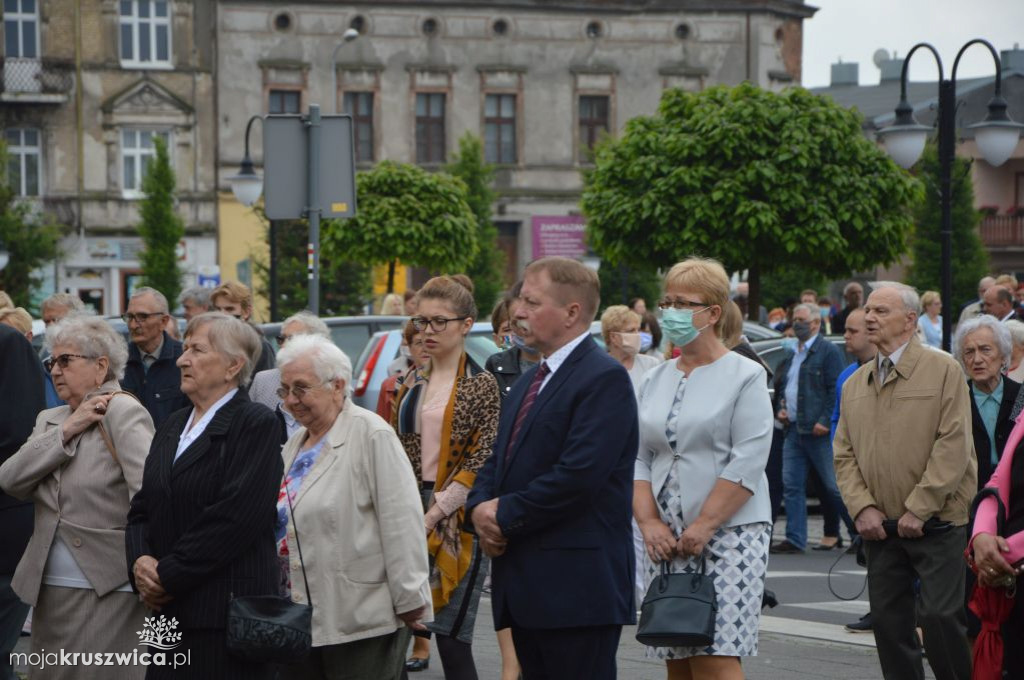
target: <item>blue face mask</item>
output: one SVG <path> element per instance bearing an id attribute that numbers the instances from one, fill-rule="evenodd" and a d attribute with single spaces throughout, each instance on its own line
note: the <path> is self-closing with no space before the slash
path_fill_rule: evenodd
<path id="1" fill-rule="evenodd" d="M 640 336 L 641 340 L 640 353 L 645 353 L 653 348 L 653 337 L 651 333 L 641 331 Z"/>
<path id="2" fill-rule="evenodd" d="M 520 336 L 512 334 L 511 338 L 514 345 L 522 351 L 533 354 L 537 353 L 536 349 L 526 344 L 524 340 Z"/>
<path id="3" fill-rule="evenodd" d="M 693 318 L 694 310 L 686 309 L 680 310 L 669 308 L 663 311 L 661 326 L 664 333 L 673 344 L 679 347 L 685 346 L 694 340 L 704 328 L 696 328 L 693 324 Z"/>
<path id="4" fill-rule="evenodd" d="M 507 350 L 511 349 L 514 345 L 513 335 L 506 335 L 501 337 L 501 341 L 500 348 L 503 350 Z"/>
<path id="5" fill-rule="evenodd" d="M 781 346 L 785 349 L 795 353 L 797 349 L 798 345 L 798 339 L 794 337 L 784 337 L 781 342 Z"/>

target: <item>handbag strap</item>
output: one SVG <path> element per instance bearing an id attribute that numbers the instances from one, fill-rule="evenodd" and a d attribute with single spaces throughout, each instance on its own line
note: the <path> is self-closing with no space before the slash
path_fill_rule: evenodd
<path id="1" fill-rule="evenodd" d="M 698 570 L 692 574 L 703 577 L 706 576 L 706 557 L 707 551 L 705 548 L 700 555 L 700 560 L 697 569 Z M 661 576 L 668 576 L 671 574 L 670 567 L 670 560 L 663 560 L 661 563 Z"/>
<path id="2" fill-rule="evenodd" d="M 101 420 L 95 424 L 108 450 L 116 463 L 120 466 L 120 462 L 112 439 L 106 429 L 105 429 Z M 129 396 L 141 405 L 141 401 L 139 401 L 138 397 L 130 392 L 120 390 L 105 394 L 111 394 L 111 401 L 114 396 L 122 394 Z"/>
<path id="3" fill-rule="evenodd" d="M 312 605 L 312 600 L 303 560 L 297 525 L 295 521 L 291 497 L 291 493 L 287 487 L 287 483 L 285 483 L 285 495 L 287 500 L 292 523 L 294 528 L 296 547 L 298 552 L 307 598 Z"/>
<path id="4" fill-rule="evenodd" d="M 997 534 L 1000 536 L 1005 536 L 1006 508 L 999 494 L 998 488 L 993 486 L 986 486 L 979 491 L 973 501 L 970 511 L 970 522 L 972 526 L 975 520 L 976 514 L 982 501 L 989 497 L 993 498 L 997 504 L 996 527 Z"/>

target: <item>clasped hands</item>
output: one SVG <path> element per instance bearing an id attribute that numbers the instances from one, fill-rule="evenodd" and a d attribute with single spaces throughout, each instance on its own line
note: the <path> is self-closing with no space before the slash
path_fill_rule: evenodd
<path id="1" fill-rule="evenodd" d="M 868 506 L 859 513 L 855 519 L 855 527 L 863 540 L 879 541 L 888 538 L 882 523 L 888 518 L 876 507 Z M 898 535 L 903 538 L 919 538 L 924 535 L 923 528 L 925 522 L 910 511 L 906 511 L 899 519 L 897 525 Z"/>
<path id="2" fill-rule="evenodd" d="M 715 530 L 698 520 L 684 530 L 681 536 L 677 540 L 669 526 L 656 517 L 638 523 L 640 528 L 648 555 L 654 563 L 670 560 L 678 555 L 687 557 L 700 555 L 713 535 Z"/>
<path id="3" fill-rule="evenodd" d="M 145 606 L 154 611 L 160 611 L 162 607 L 173 599 L 162 586 L 157 570 L 158 561 L 150 555 L 143 555 L 137 559 L 133 566 L 133 572 L 140 599 Z"/>
<path id="4" fill-rule="evenodd" d="M 482 551 L 489 557 L 493 558 L 501 555 L 505 552 L 507 545 L 507 540 L 504 536 L 496 518 L 499 501 L 498 497 L 479 504 L 472 509 L 471 520 L 479 538 Z"/>
<path id="5" fill-rule="evenodd" d="M 987 533 L 979 533 L 972 541 L 973 560 L 977 570 L 978 579 L 985 587 L 1004 587 L 1012 583 L 1024 570 L 1024 566 L 1013 567 L 1002 554 L 1009 552 L 1010 548 L 1005 538 Z"/>

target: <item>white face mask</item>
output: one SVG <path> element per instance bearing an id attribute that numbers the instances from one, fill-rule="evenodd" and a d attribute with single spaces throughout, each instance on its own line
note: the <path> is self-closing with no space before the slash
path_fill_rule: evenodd
<path id="1" fill-rule="evenodd" d="M 641 338 L 640 333 L 629 333 L 619 332 L 618 335 L 621 348 L 627 355 L 635 355 L 640 352 L 641 344 Z"/>

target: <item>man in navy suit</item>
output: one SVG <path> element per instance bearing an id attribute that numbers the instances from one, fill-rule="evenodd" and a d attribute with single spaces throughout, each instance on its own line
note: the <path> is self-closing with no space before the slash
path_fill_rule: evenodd
<path id="1" fill-rule="evenodd" d="M 542 363 L 522 374 L 505 402 L 493 453 L 477 476 L 466 507 L 485 552 L 492 557 L 492 605 L 496 629 L 510 627 L 525 680 L 615 679 L 615 658 L 622 626 L 635 621 L 633 589 L 634 559 L 631 528 L 633 470 L 638 446 L 637 406 L 627 371 L 594 343 L 589 330 L 599 303 L 598 274 L 572 259 L 553 257 L 536 260 L 527 267 L 515 321 L 517 334 L 544 357 Z"/>

